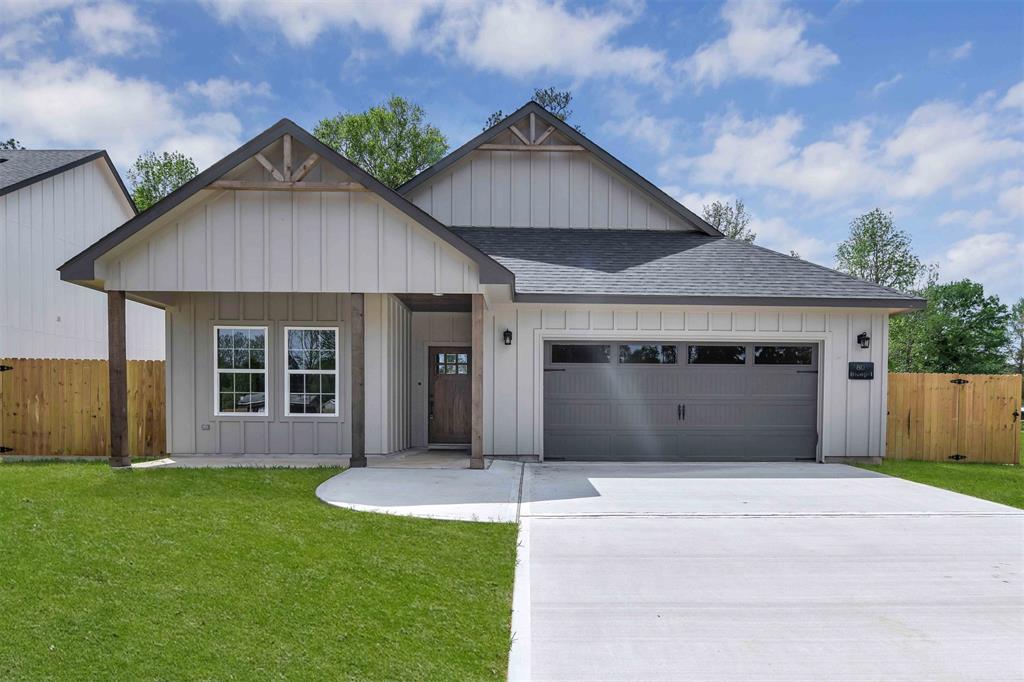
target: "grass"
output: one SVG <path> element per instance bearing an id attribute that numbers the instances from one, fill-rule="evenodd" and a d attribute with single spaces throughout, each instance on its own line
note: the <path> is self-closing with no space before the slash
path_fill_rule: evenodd
<path id="1" fill-rule="evenodd" d="M 981 498 L 1011 506 L 1024 509 L 1024 432 L 1020 437 L 1021 458 L 1019 466 L 976 463 L 934 462 L 902 460 L 886 460 L 880 465 L 863 465 L 867 469 Z"/>
<path id="2" fill-rule="evenodd" d="M 112 471 L 101 464 L 0 464 L 0 610 L 5 626 L 0 641 L 0 679 L 283 679 L 504 679 L 506 666 L 516 537 L 515 525 L 435 521 L 361 513 L 329 507 L 315 499 L 314 488 L 339 470 L 257 469 Z"/>

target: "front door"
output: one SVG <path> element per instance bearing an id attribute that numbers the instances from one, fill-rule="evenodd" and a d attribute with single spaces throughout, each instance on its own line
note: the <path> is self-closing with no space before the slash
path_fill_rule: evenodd
<path id="1" fill-rule="evenodd" d="M 430 374 L 428 398 L 428 439 L 430 444 L 468 444 L 470 440 L 471 422 L 471 355 L 468 347 L 447 347 L 433 346 L 428 349 Z"/>

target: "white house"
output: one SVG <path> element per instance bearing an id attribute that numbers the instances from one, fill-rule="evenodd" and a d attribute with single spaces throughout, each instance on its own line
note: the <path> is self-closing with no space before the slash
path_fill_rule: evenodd
<path id="1" fill-rule="evenodd" d="M 0 358 L 50 358 L 103 359 L 107 353 L 105 302 L 95 294 L 61 281 L 57 266 L 136 214 L 135 207 L 106 152 L 93 150 L 0 150 L 0 230 L 3 246 L 0 264 Z M 162 359 L 164 355 L 163 313 L 135 302 L 128 307 L 129 332 L 128 353 L 132 359 Z"/>
<path id="2" fill-rule="evenodd" d="M 725 239 L 712 226 L 532 101 L 394 192 L 288 120 L 277 123 L 140 216 L 134 217 L 61 267 L 63 279 L 106 292 L 115 330 L 126 297 L 165 309 L 167 316 L 168 380 L 168 448 L 171 453 L 350 453 L 357 467 L 368 453 L 388 453 L 416 446 L 468 446 L 473 466 L 483 466 L 483 455 L 546 459 L 683 460 L 728 459 L 783 460 L 882 457 L 885 450 L 887 328 L 890 314 L 921 307 L 924 301 L 753 245 Z"/>

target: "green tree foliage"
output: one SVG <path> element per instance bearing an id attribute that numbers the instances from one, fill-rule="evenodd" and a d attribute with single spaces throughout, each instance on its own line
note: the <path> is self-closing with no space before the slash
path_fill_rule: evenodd
<path id="1" fill-rule="evenodd" d="M 382 105 L 374 106 L 361 113 L 341 114 L 320 120 L 314 130 L 314 135 L 327 145 L 335 149 L 389 187 L 395 188 L 406 182 L 424 169 L 440 160 L 448 150 L 448 141 L 438 128 L 425 122 L 425 113 L 421 106 L 399 96 L 392 96 Z"/>
<path id="2" fill-rule="evenodd" d="M 839 270 L 868 281 L 905 292 L 911 292 L 926 270 L 913 252 L 909 235 L 895 227 L 891 213 L 885 213 L 877 208 L 852 221 L 850 237 L 839 246 L 836 255 Z"/>
<path id="3" fill-rule="evenodd" d="M 703 207 L 703 216 L 706 221 L 724 234 L 728 238 L 753 244 L 757 235 L 748 228 L 751 219 L 745 210 L 744 202 L 738 199 L 732 204 L 727 203 L 717 200 Z"/>
<path id="4" fill-rule="evenodd" d="M 1008 334 L 1010 341 L 1010 357 L 1014 373 L 1024 374 L 1024 297 L 1022 297 L 1011 307 Z"/>
<path id="5" fill-rule="evenodd" d="M 559 90 L 553 87 L 547 88 L 535 88 L 532 99 L 561 120 L 567 122 L 574 112 L 570 107 L 574 96 L 570 90 Z M 500 122 L 507 115 L 500 109 L 488 116 L 483 129 L 486 130 Z M 582 132 L 578 125 L 572 125 L 576 130 Z"/>
<path id="6" fill-rule="evenodd" d="M 129 169 L 127 175 L 133 200 L 140 211 L 146 210 L 190 180 L 198 174 L 198 168 L 193 159 L 179 152 L 163 152 L 159 154 L 149 151 L 141 155 Z"/>
<path id="7" fill-rule="evenodd" d="M 1006 370 L 1005 352 L 1010 336 L 1009 328 L 1010 314 L 996 296 L 985 296 L 981 283 L 965 279 L 957 282 L 929 285 L 921 293 L 929 300 L 925 310 L 894 317 L 891 322 L 890 334 L 902 337 L 901 352 L 890 358 L 890 370 L 895 371 L 926 372 L 946 372 L 976 374 L 1000 374 Z"/>
<path id="8" fill-rule="evenodd" d="M 17 139 L 13 138 L 9 138 L 5 141 L 0 141 L 0 150 L 21 150 L 25 149 Z"/>

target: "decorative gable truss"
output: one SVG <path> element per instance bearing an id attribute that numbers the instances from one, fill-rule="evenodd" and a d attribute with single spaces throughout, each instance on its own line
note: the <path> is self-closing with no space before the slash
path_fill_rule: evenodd
<path id="1" fill-rule="evenodd" d="M 538 119 L 535 112 L 531 112 L 526 119 L 508 126 L 507 133 L 500 134 L 497 138 L 504 138 L 511 137 L 512 143 L 493 142 L 481 144 L 477 148 L 481 150 L 500 151 L 557 152 L 582 152 L 587 150 L 582 145 L 560 140 L 559 136 L 555 135 L 556 127 L 540 121 L 541 126 L 547 126 L 544 130 L 538 133 Z M 527 125 L 528 132 L 524 134 L 519 128 L 523 123 Z"/>
<path id="2" fill-rule="evenodd" d="M 267 180 L 257 180 L 221 179 L 208 184 L 209 189 L 249 191 L 287 191 L 336 192 L 340 191 L 357 192 L 371 191 L 359 182 L 343 181 L 306 180 L 307 176 L 320 164 L 321 158 L 317 152 L 310 152 L 298 167 L 293 167 L 295 144 L 291 134 L 284 134 L 281 139 L 281 165 L 280 169 L 266 157 L 262 151 L 258 152 L 251 158 L 271 176 Z"/>

